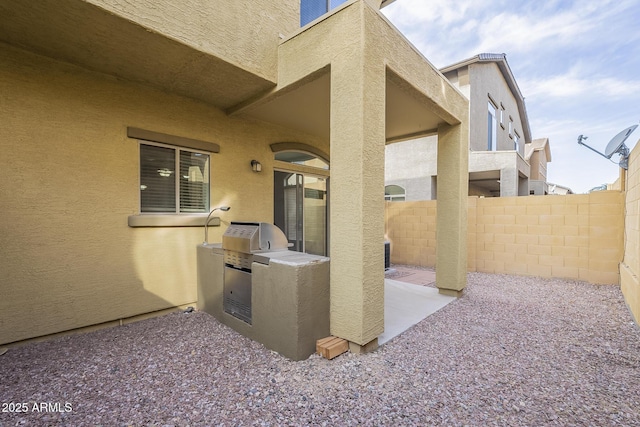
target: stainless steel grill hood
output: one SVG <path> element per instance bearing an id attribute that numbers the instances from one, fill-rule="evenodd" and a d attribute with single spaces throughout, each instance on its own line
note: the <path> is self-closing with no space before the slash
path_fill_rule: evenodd
<path id="1" fill-rule="evenodd" d="M 228 250 L 246 253 L 251 253 L 261 251 L 288 250 L 288 242 L 286 237 L 282 231 L 276 226 L 272 224 L 263 222 L 256 223 L 250 222 L 232 222 L 223 235 L 222 240 L 222 246 L 224 250 Z"/>
<path id="2" fill-rule="evenodd" d="M 224 260 L 224 294 L 223 305 L 224 311 L 252 325 L 252 280 L 251 271 L 255 253 L 288 250 L 288 241 L 283 232 L 273 224 L 262 222 L 232 222 L 222 236 L 222 245 Z"/>

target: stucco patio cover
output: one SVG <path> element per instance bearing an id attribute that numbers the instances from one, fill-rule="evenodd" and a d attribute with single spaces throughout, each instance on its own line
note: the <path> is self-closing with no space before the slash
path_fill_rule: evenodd
<path id="1" fill-rule="evenodd" d="M 267 95 L 235 108 L 233 114 L 248 114 L 261 119 L 300 129 L 312 135 L 330 139 L 331 185 L 330 231 L 331 255 L 331 334 L 350 340 L 353 351 L 371 343 L 375 347 L 377 338 L 384 330 L 384 144 L 422 135 L 435 134 L 439 135 L 438 168 L 443 172 L 439 179 L 437 284 L 441 292 L 457 294 L 466 286 L 466 210 L 468 155 L 468 102 L 379 12 L 368 0 L 353 0 L 337 8 L 324 19 L 312 23 L 281 43 L 279 49 L 277 86 Z"/>

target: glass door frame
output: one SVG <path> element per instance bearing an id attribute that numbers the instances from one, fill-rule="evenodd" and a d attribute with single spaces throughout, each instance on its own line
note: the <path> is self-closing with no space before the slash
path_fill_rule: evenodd
<path id="1" fill-rule="evenodd" d="M 327 169 L 323 169 L 276 160 L 273 167 L 275 179 L 275 173 L 279 172 L 303 175 L 300 192 L 303 200 L 300 207 L 302 216 L 302 230 L 297 229 L 297 232 L 302 231 L 302 252 L 306 251 L 304 220 L 305 222 L 304 201 L 304 177 L 306 176 L 324 179 L 326 188 L 326 197 L 325 236 L 325 240 L 326 252 L 325 256 L 329 256 L 330 250 L 330 219 L 330 171 Z M 275 211 L 275 199 L 274 201 L 274 213 Z"/>

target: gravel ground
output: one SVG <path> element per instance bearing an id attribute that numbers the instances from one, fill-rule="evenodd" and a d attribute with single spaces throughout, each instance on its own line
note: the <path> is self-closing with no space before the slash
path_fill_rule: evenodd
<path id="1" fill-rule="evenodd" d="M 241 336 L 204 313 L 176 313 L 128 325 L 13 348 L 0 357 L 0 425 L 55 425 L 156 426 L 315 425 L 341 426 L 358 425 L 538 426 L 545 425 L 640 425 L 640 331 L 627 310 L 618 287 L 589 285 L 581 282 L 471 273 L 465 295 L 369 355 L 344 354 L 330 362 L 315 355 L 302 362 L 292 362 Z"/>

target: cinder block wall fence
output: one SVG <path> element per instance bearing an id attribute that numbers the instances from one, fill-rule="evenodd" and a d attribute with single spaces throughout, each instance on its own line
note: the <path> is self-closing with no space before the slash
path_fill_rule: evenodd
<path id="1" fill-rule="evenodd" d="M 620 178 L 624 181 L 622 185 L 626 188 L 625 201 L 625 231 L 624 258 L 620 265 L 620 283 L 623 294 L 628 305 L 635 317 L 636 322 L 640 323 L 640 202 L 640 144 L 636 143 L 629 160 L 629 167 L 627 173 Z"/>
<path id="2" fill-rule="evenodd" d="M 623 258 L 624 226 L 624 193 L 617 191 L 605 191 L 582 195 L 487 198 L 468 197 L 468 271 L 577 279 L 599 284 L 619 284 L 619 265 Z M 436 200 L 415 202 L 386 202 L 386 222 L 387 238 L 391 243 L 391 263 L 434 267 L 436 258 L 435 243 Z"/>
<path id="3" fill-rule="evenodd" d="M 621 190 L 598 192 L 583 195 L 515 197 L 507 198 L 485 198 L 469 197 L 468 202 L 468 270 L 473 271 L 576 279 L 598 284 L 615 284 L 620 286 L 626 302 L 637 322 L 640 322 L 640 146 L 636 143 L 630 155 L 628 171 L 621 171 L 621 179 L 613 187 Z M 393 263 L 435 267 L 436 256 L 435 245 L 436 201 L 416 202 L 386 202 L 386 238 L 391 241 L 391 259 Z"/>

